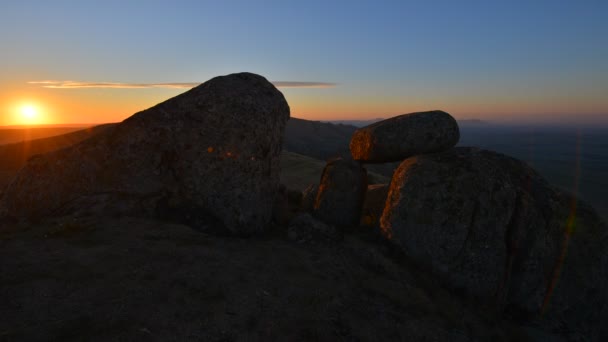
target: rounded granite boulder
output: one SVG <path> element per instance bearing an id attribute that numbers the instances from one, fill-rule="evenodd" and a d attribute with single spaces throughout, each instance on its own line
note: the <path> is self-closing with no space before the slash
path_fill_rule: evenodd
<path id="1" fill-rule="evenodd" d="M 406 114 L 390 118 L 356 130 L 351 139 L 350 148 L 353 159 L 367 163 L 383 163 L 401 161 L 411 156 L 443 151 L 456 145 L 460 136 L 457 122 L 451 115 L 442 111 L 437 110 Z"/>
<path id="2" fill-rule="evenodd" d="M 575 339 L 580 335 L 592 340 L 597 340 L 608 313 L 608 229 L 595 212 L 584 203 L 554 189 L 533 170 L 521 161 L 489 151 L 465 147 L 406 159 L 395 171 L 380 224 L 382 232 L 388 239 L 400 246 L 407 256 L 424 266 L 441 279 L 445 286 L 467 297 L 476 299 L 502 310 L 516 320 L 537 323 L 547 329 Z"/>
<path id="3" fill-rule="evenodd" d="M 285 126 L 290 114 L 289 106 L 282 93 L 263 77 L 252 73 L 239 73 L 214 78 L 186 92 L 132 116 L 116 126 L 74 146 L 32 158 L 7 187 L 0 201 L 0 212 L 2 216 L 20 219 L 34 219 L 58 215 L 102 214 L 150 216 L 190 224 L 198 228 L 221 229 L 226 232 L 249 235 L 264 230 L 271 219 L 273 206 L 279 184 L 279 158 Z"/>

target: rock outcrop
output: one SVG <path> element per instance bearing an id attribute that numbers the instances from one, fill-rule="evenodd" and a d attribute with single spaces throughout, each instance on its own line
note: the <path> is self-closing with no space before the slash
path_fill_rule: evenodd
<path id="1" fill-rule="evenodd" d="M 305 242 L 331 242 L 341 239 L 341 233 L 334 227 L 316 219 L 308 213 L 301 213 L 293 218 L 290 222 L 288 228 L 288 238 L 291 240 L 304 243 Z"/>
<path id="2" fill-rule="evenodd" d="M 350 149 L 353 159 L 368 163 L 381 163 L 401 161 L 411 156 L 442 151 L 455 146 L 459 139 L 459 129 L 456 120 L 446 112 L 436 110 L 432 111 L 405 114 L 381 121 L 357 130 L 353 135 L 350 144 Z"/>
<path id="3" fill-rule="evenodd" d="M 404 161 L 394 174 L 381 221 L 381 230 L 386 237 L 399 245 L 408 256 L 427 267 L 443 281 L 444 285 L 461 294 L 489 303 L 517 320 L 536 322 L 544 328 L 576 339 L 581 336 L 597 340 L 602 326 L 606 321 L 608 293 L 608 228 L 594 212 L 582 203 L 551 188 L 537 173 L 522 162 L 497 153 L 473 148 L 455 148 L 444 152 L 414 157 Z"/>
<path id="4" fill-rule="evenodd" d="M 116 214 L 138 214 L 186 221 L 200 225 L 210 222 L 219 223 L 230 233 L 251 234 L 263 230 L 271 218 L 274 199 L 279 183 L 279 160 L 284 128 L 289 117 L 289 106 L 281 93 L 263 77 L 248 72 L 214 78 L 191 90 L 134 115 L 115 127 L 71 147 L 32 158 L 8 186 L 0 202 L 0 215 L 24 219 L 34 219 L 52 215 L 93 213 Z"/>
<path id="5" fill-rule="evenodd" d="M 367 188 L 367 173 L 360 163 L 355 161 L 338 158 L 328 162 L 323 171 L 320 182 L 316 199 L 314 205 L 313 213 L 315 217 L 329 224 L 342 228 L 358 226 L 359 224 L 362 206 Z"/>
<path id="6" fill-rule="evenodd" d="M 301 209 L 305 212 L 312 212 L 318 193 L 319 186 L 316 184 L 310 184 L 307 188 L 302 191 Z"/>
<path id="7" fill-rule="evenodd" d="M 361 220 L 362 224 L 366 226 L 377 226 L 384 209 L 388 193 L 389 188 L 389 184 L 374 184 L 368 186 L 364 202 L 362 211 Z"/>

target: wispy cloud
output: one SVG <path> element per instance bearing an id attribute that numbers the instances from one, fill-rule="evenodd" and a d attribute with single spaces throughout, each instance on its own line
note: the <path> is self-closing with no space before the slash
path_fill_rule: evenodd
<path id="1" fill-rule="evenodd" d="M 135 89 L 158 88 L 181 89 L 185 89 L 192 88 L 202 83 L 195 82 L 169 83 L 129 83 L 107 82 L 92 82 L 70 81 L 45 80 L 41 81 L 31 81 L 27 83 L 41 86 L 45 88 L 60 89 L 102 88 L 121 89 Z M 285 88 L 333 88 L 338 84 L 325 82 L 311 82 L 289 81 L 277 81 L 272 82 L 276 87 Z"/>
<path id="2" fill-rule="evenodd" d="M 335 83 L 321 82 L 308 82 L 286 81 L 273 81 L 275 82 L 271 82 L 277 87 L 286 88 L 332 88 L 337 86 L 337 84 Z"/>

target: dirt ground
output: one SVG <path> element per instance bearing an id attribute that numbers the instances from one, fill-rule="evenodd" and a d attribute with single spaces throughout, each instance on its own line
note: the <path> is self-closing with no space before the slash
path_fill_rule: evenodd
<path id="1" fill-rule="evenodd" d="M 335 341 L 450 341 L 486 340 L 501 341 L 526 339 L 521 330 L 494 319 L 492 315 L 458 300 L 438 286 L 434 280 L 412 266 L 369 232 L 356 232 L 335 243 L 299 243 L 288 240 L 282 230 L 277 228 L 266 237 L 251 239 L 212 236 L 184 226 L 134 218 L 61 218 L 31 226 L 15 225 L 0 226 L 0 341 L 32 340 L 57 341 L 184 341 L 269 341 L 302 340 Z"/>

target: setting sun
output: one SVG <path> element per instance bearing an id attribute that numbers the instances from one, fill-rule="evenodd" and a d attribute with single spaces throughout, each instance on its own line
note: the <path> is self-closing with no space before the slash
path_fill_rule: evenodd
<path id="1" fill-rule="evenodd" d="M 16 106 L 13 113 L 14 124 L 23 125 L 35 125 L 46 124 L 48 121 L 47 113 L 38 103 L 28 102 L 22 102 L 21 104 Z"/>
<path id="2" fill-rule="evenodd" d="M 31 105 L 25 105 L 21 107 L 20 111 L 24 119 L 30 120 L 34 120 L 37 118 L 38 114 L 38 110 L 35 106 Z"/>

